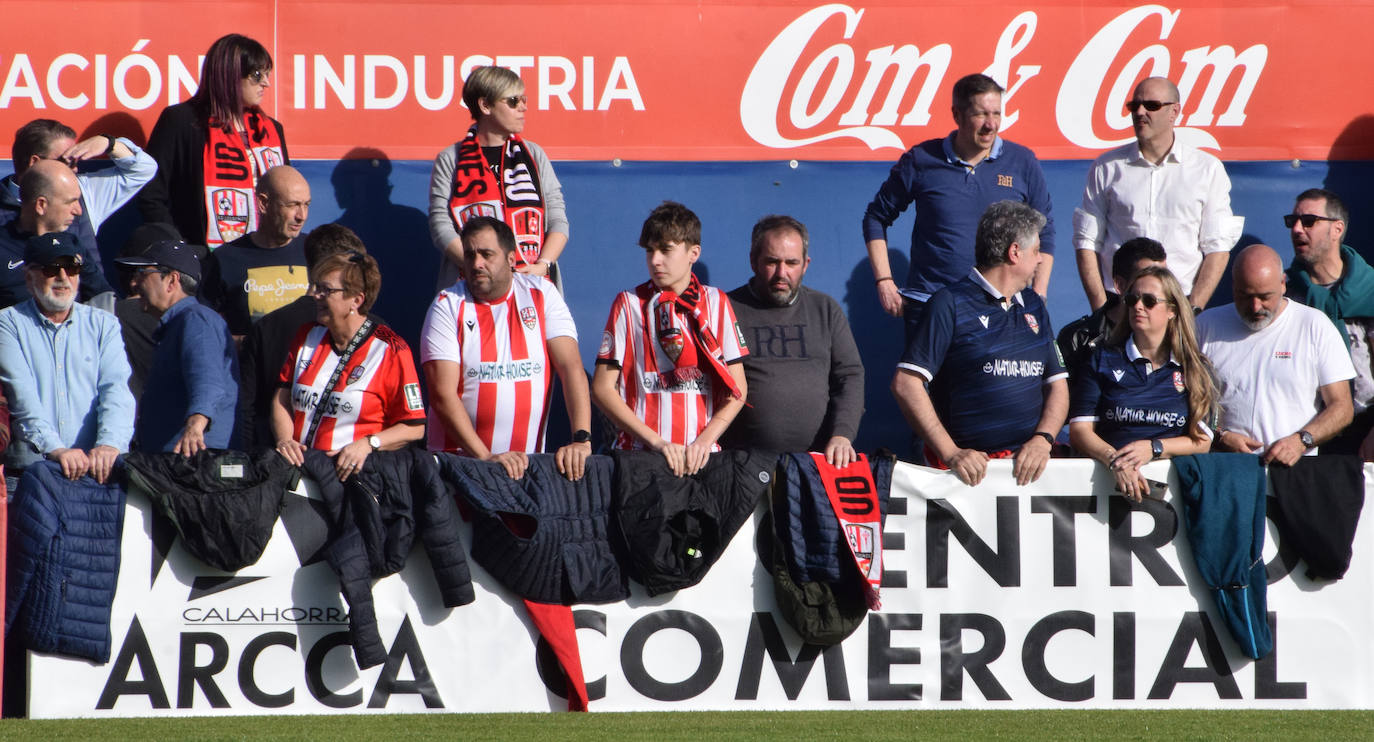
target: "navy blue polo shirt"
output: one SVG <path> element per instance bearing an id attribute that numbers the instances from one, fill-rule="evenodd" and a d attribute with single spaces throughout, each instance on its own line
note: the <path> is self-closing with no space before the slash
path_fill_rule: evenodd
<path id="1" fill-rule="evenodd" d="M 1181 366 L 1172 359 L 1158 368 L 1152 368 L 1150 362 L 1139 354 L 1132 340 L 1128 337 L 1124 348 L 1117 345 L 1103 345 L 1096 348 L 1086 364 L 1071 378 L 1070 422 L 1093 422 L 1096 434 L 1114 448 L 1134 441 L 1187 435 L 1189 427 L 1186 382 Z"/>
<path id="2" fill-rule="evenodd" d="M 997 137 L 987 158 L 971 168 L 953 152 L 954 132 L 946 137 L 928 140 L 911 148 L 893 165 L 887 178 L 866 209 L 863 221 L 864 240 L 887 239 L 887 228 L 910 206 L 914 206 L 915 216 L 911 237 L 910 266 L 905 285 L 919 294 L 930 294 L 959 280 L 975 267 L 973 240 L 982 214 L 989 205 L 1003 199 L 1024 202 L 1047 217 L 1040 235 L 1042 254 L 1053 255 L 1055 247 L 1055 230 L 1050 192 L 1040 165 L 1031 149 Z"/>
<path id="3" fill-rule="evenodd" d="M 988 452 L 1017 449 L 1033 435 L 1043 410 L 1044 385 L 1067 376 L 1057 349 L 1047 311 L 1040 297 L 1031 290 L 1020 291 L 1004 309 L 1001 295 L 975 270 L 967 277 L 935 293 L 929 301 L 915 336 L 897 366 L 919 374 L 929 382 L 929 395 L 941 422 L 958 447 Z"/>

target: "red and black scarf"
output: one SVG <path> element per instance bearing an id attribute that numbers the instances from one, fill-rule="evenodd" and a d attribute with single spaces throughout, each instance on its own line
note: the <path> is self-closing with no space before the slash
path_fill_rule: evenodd
<path id="1" fill-rule="evenodd" d="M 635 290 L 641 304 L 646 342 L 645 362 L 647 371 L 658 374 L 661 386 L 667 388 L 703 378 L 702 358 L 715 381 L 716 399 L 741 398 L 742 394 L 721 357 L 721 345 L 711 330 L 704 299 L 703 286 L 693 273 L 688 286 L 680 295 L 668 289 L 660 292 L 649 282 L 639 285 Z M 654 339 L 674 365 L 666 370 L 657 369 L 657 355 L 651 350 Z M 675 314 L 683 316 L 689 332 L 683 332 L 674 321 Z M 653 316 L 648 316 L 651 305 Z"/>
<path id="2" fill-rule="evenodd" d="M 477 129 L 475 123 L 458 145 L 449 208 L 457 229 L 461 230 L 467 219 L 476 216 L 489 216 L 503 221 L 510 226 L 515 234 L 520 263 L 533 264 L 538 260 L 545 233 L 545 209 L 537 168 L 528 148 L 518 135 L 511 135 L 502 149 L 500 159 L 494 168 L 489 168 L 477 139 Z"/>
<path id="3" fill-rule="evenodd" d="M 269 117 L 257 110 L 248 110 L 243 115 L 244 132 L 226 131 L 215 119 L 209 122 L 203 161 L 206 220 L 205 243 L 211 250 L 254 231 L 258 222 L 254 191 L 258 178 L 270 168 L 285 163 L 283 144 L 276 127 Z"/>

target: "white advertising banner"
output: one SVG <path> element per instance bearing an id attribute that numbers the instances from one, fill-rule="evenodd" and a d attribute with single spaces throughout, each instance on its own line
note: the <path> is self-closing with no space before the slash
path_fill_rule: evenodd
<path id="1" fill-rule="evenodd" d="M 703 583 L 651 599 L 637 585 L 625 603 L 573 607 L 592 710 L 987 708 L 1374 708 L 1374 644 L 1366 639 L 1374 602 L 1374 545 L 1367 522 L 1358 530 L 1351 569 L 1340 582 L 1313 582 L 1279 544 L 1271 523 L 1265 550 L 1271 581 L 1267 598 L 1276 650 L 1260 662 L 1245 659 L 1215 613 L 1212 596 L 1196 575 L 1166 463 L 1150 464 L 1145 474 L 1172 486 L 1162 499 L 1136 506 L 1111 493 L 1111 478 L 1089 461 L 1054 461 L 1038 483 L 1018 488 L 1005 461 L 995 461 L 981 486 L 967 488 L 947 473 L 901 464 L 895 472 L 885 538 L 883 604 L 841 645 L 825 649 L 803 644 L 775 611 L 772 582 L 756 557 L 754 520 L 745 524 Z M 444 609 L 424 550 L 416 548 L 405 571 L 374 583 L 376 607 L 389 661 L 360 672 L 354 662 L 338 580 L 318 555 L 326 531 L 310 486 L 289 499 L 261 561 L 233 575 L 213 570 L 187 554 L 154 520 L 146 495 L 130 493 L 112 627 L 113 651 L 106 665 L 33 654 L 29 655 L 29 709 L 31 718 L 230 714 L 541 711 L 567 708 L 553 662 L 538 660 L 538 638 L 519 600 L 471 562 L 477 597 L 468 607 Z"/>

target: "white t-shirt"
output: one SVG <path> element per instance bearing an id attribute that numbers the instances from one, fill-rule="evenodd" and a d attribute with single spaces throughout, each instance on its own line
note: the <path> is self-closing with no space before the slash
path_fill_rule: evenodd
<path id="1" fill-rule="evenodd" d="M 1233 303 L 1212 309 L 1198 316 L 1197 327 L 1200 348 L 1215 366 L 1221 388 L 1221 428 L 1243 433 L 1268 445 L 1303 428 L 1321 409 L 1319 387 L 1355 378 L 1352 361 L 1334 325 L 1325 313 L 1286 299 L 1283 310 L 1269 326 L 1257 332 L 1243 324 Z"/>

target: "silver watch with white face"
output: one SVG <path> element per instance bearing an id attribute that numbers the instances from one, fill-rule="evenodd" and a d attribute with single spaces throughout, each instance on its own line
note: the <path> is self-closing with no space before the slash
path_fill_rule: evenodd
<path id="1" fill-rule="evenodd" d="M 379 436 L 375 434 L 367 436 L 367 441 L 373 451 L 381 450 L 382 442 Z"/>

